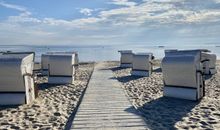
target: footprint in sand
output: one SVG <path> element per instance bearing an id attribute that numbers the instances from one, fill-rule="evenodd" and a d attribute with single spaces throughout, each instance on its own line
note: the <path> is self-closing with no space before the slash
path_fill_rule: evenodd
<path id="1" fill-rule="evenodd" d="M 11 129 L 16 129 L 16 130 L 20 129 L 20 127 L 13 125 L 12 124 Z"/>
<path id="2" fill-rule="evenodd" d="M 217 124 L 219 122 L 213 121 L 208 121 L 208 123 L 214 125 L 212 124 Z"/>
<path id="3" fill-rule="evenodd" d="M 60 116 L 62 115 L 58 112 L 56 112 L 55 111 L 54 116 Z"/>
<path id="4" fill-rule="evenodd" d="M 220 119 L 220 113 L 213 113 L 213 115 L 218 116 Z"/>

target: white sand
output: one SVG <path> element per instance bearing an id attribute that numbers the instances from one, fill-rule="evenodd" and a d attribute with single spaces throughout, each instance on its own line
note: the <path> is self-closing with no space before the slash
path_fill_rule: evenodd
<path id="1" fill-rule="evenodd" d="M 10 106 L 6 107 L 0 107 L 0 129 L 49 129 L 47 130 L 54 129 L 64 129 L 67 121 L 75 108 L 84 89 L 85 89 L 94 66 L 93 64 L 85 64 L 79 66 L 79 70 L 77 70 L 76 82 L 72 85 L 61 85 L 59 86 L 46 84 L 47 80 L 47 77 L 38 77 L 37 80 L 40 89 L 39 92 L 39 96 L 32 104 L 28 105 L 21 105 L 18 107 L 14 107 Z"/>
<path id="2" fill-rule="evenodd" d="M 130 76 L 130 69 L 120 69 L 116 67 L 111 67 L 114 73 L 116 78 L 123 84 L 124 89 L 125 89 L 130 100 L 133 104 L 135 106 L 139 109 L 145 118 L 146 122 L 150 129 L 207 129 L 205 130 L 214 129 L 220 129 L 220 62 L 218 62 L 218 73 L 210 79 L 206 80 L 206 95 L 200 102 L 196 102 L 184 100 L 169 98 L 165 98 L 162 96 L 163 92 L 163 87 L 162 74 L 158 68 L 159 63 L 157 61 L 155 70 L 150 77 L 145 77 L 139 78 Z M 112 62 L 109 66 L 114 66 L 119 64 L 116 62 Z"/>

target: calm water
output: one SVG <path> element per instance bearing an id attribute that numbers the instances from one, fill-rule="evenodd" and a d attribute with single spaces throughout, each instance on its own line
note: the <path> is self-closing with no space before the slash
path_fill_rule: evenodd
<path id="1" fill-rule="evenodd" d="M 158 59 L 159 59 L 163 58 L 165 49 L 208 49 L 210 50 L 218 56 L 218 59 L 220 59 L 220 47 L 212 46 L 168 46 L 162 47 L 154 46 L 134 45 L 114 46 L 100 46 L 86 47 L 66 46 L 11 46 L 4 45 L 0 46 L 0 51 L 32 51 L 36 52 L 36 61 L 40 61 L 40 58 L 41 54 L 50 51 L 77 51 L 79 54 L 80 61 L 100 61 L 115 60 L 119 60 L 119 56 L 118 50 L 129 49 L 134 51 L 135 52 L 150 52 L 154 53 L 155 57 Z"/>

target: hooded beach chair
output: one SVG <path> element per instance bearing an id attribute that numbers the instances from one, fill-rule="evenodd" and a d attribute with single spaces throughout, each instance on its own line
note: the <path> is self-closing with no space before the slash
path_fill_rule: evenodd
<path id="1" fill-rule="evenodd" d="M 70 55 L 74 54 L 75 56 L 74 61 L 74 65 L 77 66 L 79 65 L 79 60 L 78 53 L 73 51 L 69 52 L 70 51 L 66 52 L 55 51 L 53 52 L 47 52 L 47 55 L 59 54 L 63 55 L 61 54 L 70 54 Z"/>
<path id="2" fill-rule="evenodd" d="M 212 74 L 212 75 L 217 73 L 216 67 L 216 63 L 217 57 L 215 54 L 210 54 L 210 55 L 209 59 L 210 57 L 209 61 L 210 59 L 209 64 L 210 74 Z"/>
<path id="3" fill-rule="evenodd" d="M 41 57 L 41 74 L 44 75 L 48 75 L 48 70 L 49 58 L 49 54 L 42 54 Z"/>
<path id="4" fill-rule="evenodd" d="M 152 72 L 152 66 L 153 54 L 151 53 L 137 53 L 133 54 L 133 59 L 132 66 L 131 75 L 138 76 L 150 76 L 150 75 Z"/>
<path id="5" fill-rule="evenodd" d="M 124 68 L 125 66 L 125 68 L 128 67 L 132 67 L 133 54 L 131 50 L 120 50 L 122 51 L 117 51 L 121 54 L 120 61 L 120 67 Z"/>
<path id="6" fill-rule="evenodd" d="M 202 53 L 202 60 L 206 62 L 203 63 L 203 68 L 204 74 L 209 75 L 215 75 L 213 74 L 217 73 L 216 66 L 216 60 L 217 58 L 215 54 L 207 53 Z"/>
<path id="7" fill-rule="evenodd" d="M 53 84 L 72 84 L 74 80 L 75 76 L 75 71 L 77 67 L 78 63 L 78 55 L 75 53 L 67 53 L 63 52 L 65 53 L 55 53 L 49 56 L 49 61 L 48 66 L 49 72 L 48 83 Z"/>
<path id="8" fill-rule="evenodd" d="M 28 104 L 32 102 L 35 98 L 34 77 L 33 78 L 34 58 L 35 54 L 32 52 L 9 52 L 7 53 L 3 53 L 0 57 L 0 105 L 11 105 Z"/>
<path id="9" fill-rule="evenodd" d="M 46 54 L 42 54 L 41 59 L 41 74 L 44 75 L 49 75 L 48 70 L 49 62 L 49 58 L 51 55 L 60 54 L 75 54 L 75 59 L 74 57 L 75 62 L 74 60 L 74 65 L 77 66 L 79 65 L 79 61 L 78 54 L 77 52 L 47 52 Z"/>
<path id="10" fill-rule="evenodd" d="M 163 58 L 162 63 L 162 69 L 164 84 L 164 96 L 178 98 L 192 100 L 198 100 L 202 98 L 205 94 L 205 88 L 203 72 L 203 66 L 201 60 L 201 51 L 194 51 L 190 54 L 180 55 L 167 55 Z"/>
<path id="11" fill-rule="evenodd" d="M 204 74 L 209 75 L 211 74 L 212 75 L 216 73 L 217 72 L 216 69 L 216 56 L 215 54 L 211 54 L 209 50 L 205 49 L 201 49 L 189 50 L 178 50 L 172 49 L 174 50 L 165 50 L 165 56 L 178 55 L 195 55 L 199 52 L 201 56 L 200 55 L 200 60 L 202 64 L 203 68 L 203 70 L 202 70 Z"/>

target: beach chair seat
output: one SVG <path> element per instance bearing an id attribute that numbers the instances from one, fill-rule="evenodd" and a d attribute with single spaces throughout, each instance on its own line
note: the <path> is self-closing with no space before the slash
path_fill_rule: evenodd
<path id="1" fill-rule="evenodd" d="M 5 53 L 4 54 L 0 56 L 0 105 L 13 105 L 28 104 L 32 102 L 35 98 L 35 90 L 33 73 L 34 63 L 34 53 L 29 53 L 21 52 L 11 53 Z"/>
<path id="2" fill-rule="evenodd" d="M 137 54 L 133 54 L 133 58 L 132 65 L 131 75 L 138 76 L 150 76 L 150 75 L 152 72 L 152 64 L 153 54 L 151 53 L 135 53 Z"/>
<path id="3" fill-rule="evenodd" d="M 75 61 L 76 55 L 75 53 L 68 54 L 66 53 L 61 54 L 61 53 L 57 54 L 54 54 L 49 56 L 49 64 L 48 69 L 49 67 L 49 72 L 48 83 L 53 84 L 72 84 L 74 80 L 75 76 L 75 71 L 78 64 L 79 63 L 75 64 L 76 60 Z"/>
<path id="4" fill-rule="evenodd" d="M 164 82 L 164 96 L 178 98 L 192 100 L 198 100 L 204 96 L 204 77 L 202 71 L 202 65 L 200 61 L 200 55 L 179 55 L 177 56 L 165 56 L 162 61 L 162 70 Z"/>
<path id="5" fill-rule="evenodd" d="M 121 54 L 120 61 L 120 67 L 125 68 L 130 67 L 128 68 L 132 67 L 133 55 L 132 51 L 130 50 L 120 50 L 122 51 L 117 51 Z"/>

